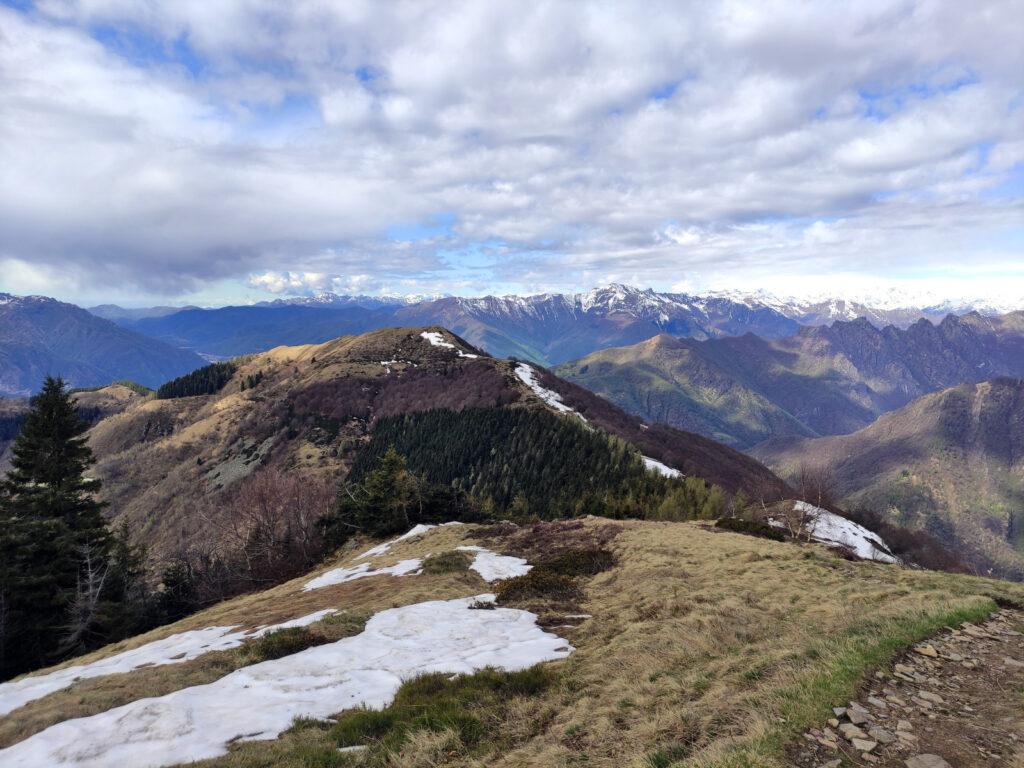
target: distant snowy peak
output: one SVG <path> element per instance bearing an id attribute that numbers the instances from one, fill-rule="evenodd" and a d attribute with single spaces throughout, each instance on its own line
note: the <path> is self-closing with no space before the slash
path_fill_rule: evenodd
<path id="1" fill-rule="evenodd" d="M 374 296 L 339 294 L 331 292 L 322 292 L 313 296 L 296 297 L 281 299 L 265 302 L 259 302 L 257 306 L 303 306 L 332 308 L 357 306 L 370 309 L 407 306 L 435 300 L 440 296 L 419 294 L 399 295 L 387 294 Z"/>
<path id="2" fill-rule="evenodd" d="M 863 317 L 876 326 L 895 325 L 899 327 L 906 327 L 923 318 L 937 322 L 949 314 L 962 315 L 971 312 L 992 316 L 1024 309 L 1024 295 L 1018 300 L 1002 299 L 950 300 L 939 297 L 891 289 L 871 296 L 851 295 L 820 295 L 809 297 L 780 297 L 765 291 L 753 291 L 721 290 L 709 292 L 707 296 L 743 304 L 749 307 L 766 307 L 804 325 L 825 325 L 837 321 L 849 321 Z"/>
<path id="3" fill-rule="evenodd" d="M 699 335 L 715 335 L 715 325 L 730 317 L 759 312 L 769 321 L 784 325 L 789 320 L 770 307 L 740 302 L 724 296 L 702 296 L 677 293 L 666 293 L 615 283 L 576 294 L 540 294 L 528 296 L 509 295 L 472 298 L 455 297 L 448 300 L 468 315 L 480 318 L 501 318 L 542 321 L 568 317 L 602 317 L 618 315 L 649 322 L 671 333 L 680 326 L 688 330 L 696 329 Z M 779 331 L 794 330 L 787 326 Z"/>

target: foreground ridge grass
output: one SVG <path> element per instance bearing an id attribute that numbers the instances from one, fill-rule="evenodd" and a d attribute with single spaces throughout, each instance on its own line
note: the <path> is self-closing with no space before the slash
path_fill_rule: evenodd
<path id="1" fill-rule="evenodd" d="M 300 720 L 277 740 L 234 743 L 228 755 L 198 764 L 206 768 L 462 768 L 591 767 L 608 768 L 778 768 L 785 765 L 785 746 L 809 725 L 823 722 L 832 707 L 850 701 L 859 682 L 907 647 L 949 625 L 982 619 L 999 604 L 1024 605 L 1024 587 L 1005 582 L 844 560 L 820 546 L 775 542 L 699 524 L 588 519 L 525 526 L 448 526 L 396 544 L 373 564 L 382 568 L 404 559 L 443 555 L 436 573 L 360 580 L 302 593 L 307 577 L 260 594 L 231 601 L 189 620 L 196 626 L 234 622 L 267 623 L 328 606 L 364 616 L 397 605 L 497 590 L 447 554 L 469 544 L 528 559 L 538 570 L 568 577 L 579 592 L 570 602 L 557 590 L 537 589 L 522 598 L 541 623 L 577 648 L 570 657 L 523 672 L 416 678 L 407 682 L 384 710 L 338 712 L 328 721 Z M 133 687 L 133 696 L 144 695 L 150 669 L 102 683 Z M 282 635 L 259 653 L 279 653 L 302 645 L 303 638 Z M 336 564 L 348 564 L 367 544 L 361 541 Z M 73 689 L 51 703 L 72 702 Z"/>
<path id="2" fill-rule="evenodd" d="M 719 758 L 695 761 L 696 765 L 708 768 L 758 768 L 772 766 L 784 766 L 784 750 L 786 745 L 808 727 L 828 719 L 832 706 L 855 698 L 859 682 L 873 670 L 886 665 L 906 649 L 946 628 L 958 626 L 966 622 L 981 622 L 999 607 L 991 598 L 978 597 L 974 604 L 935 613 L 881 622 L 866 622 L 853 627 L 826 647 L 820 643 L 817 653 L 823 667 L 801 677 L 772 696 L 773 701 L 764 703 L 777 714 L 776 722 L 748 743 L 730 748 L 727 754 Z"/>

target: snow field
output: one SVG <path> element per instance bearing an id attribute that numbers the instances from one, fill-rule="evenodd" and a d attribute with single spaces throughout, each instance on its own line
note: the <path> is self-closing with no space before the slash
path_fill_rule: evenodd
<path id="1" fill-rule="evenodd" d="M 570 413 L 576 415 L 586 423 L 586 418 L 563 402 L 561 395 L 544 387 L 537 381 L 536 373 L 532 367 L 525 363 L 520 363 L 515 370 L 517 377 L 525 384 L 545 403 L 560 413 Z"/>
<path id="2" fill-rule="evenodd" d="M 649 457 L 643 456 L 643 461 L 647 469 L 667 477 L 673 478 L 682 476 L 681 472 L 664 464 L 661 462 Z"/>
<path id="3" fill-rule="evenodd" d="M 533 568 L 525 559 L 511 556 L 500 555 L 484 548 L 477 546 L 458 546 L 457 550 L 477 553 L 469 569 L 476 571 L 485 581 L 489 582 L 524 575 Z"/>
<path id="4" fill-rule="evenodd" d="M 334 609 L 326 609 L 279 624 L 263 627 L 250 631 L 239 631 L 233 626 L 215 626 L 175 634 L 88 664 L 76 665 L 44 674 L 34 675 L 0 685 L 0 717 L 25 704 L 67 687 L 77 680 L 107 675 L 128 673 L 141 667 L 183 663 L 209 652 L 227 650 L 238 647 L 248 639 L 259 637 L 275 630 L 312 624 L 335 612 Z"/>
<path id="5" fill-rule="evenodd" d="M 329 571 L 309 581 L 302 587 L 302 591 L 310 591 L 316 589 L 356 580 L 361 578 L 382 575 L 402 576 L 419 574 L 422 564 L 421 559 L 408 559 L 401 561 L 395 565 L 377 569 L 371 569 L 369 563 L 362 563 L 357 566 L 337 568 Z"/>
<path id="6" fill-rule="evenodd" d="M 355 706 L 384 707 L 391 701 L 403 680 L 425 673 L 471 673 L 488 666 L 510 671 L 569 656 L 573 649 L 566 641 L 537 627 L 534 614 L 516 609 L 472 610 L 468 606 L 477 601 L 494 601 L 491 594 L 446 601 L 431 601 L 383 611 L 373 616 L 359 635 L 237 670 L 216 682 L 138 701 L 93 716 L 60 723 L 0 752 L 0 764 L 36 768 L 71 765 L 75 768 L 104 768 L 114 765 L 152 768 L 214 757 L 226 753 L 230 741 L 275 738 L 299 716 L 322 718 Z"/>
<path id="7" fill-rule="evenodd" d="M 433 332 L 425 331 L 419 335 L 433 346 L 454 349 L 459 357 L 474 359 L 479 358 L 479 355 L 464 352 L 453 344 L 444 340 L 443 335 L 439 332 Z"/>
<path id="8" fill-rule="evenodd" d="M 859 557 L 886 563 L 898 563 L 899 559 L 892 555 L 890 549 L 880 537 L 857 523 L 806 502 L 799 501 L 794 504 L 794 511 L 807 515 L 806 530 L 812 539 L 827 544 L 834 544 L 850 549 Z M 770 524 L 776 527 L 786 527 L 782 521 L 769 520 Z"/>

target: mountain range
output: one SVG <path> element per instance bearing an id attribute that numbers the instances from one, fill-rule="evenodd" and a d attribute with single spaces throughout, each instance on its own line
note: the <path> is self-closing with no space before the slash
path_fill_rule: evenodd
<path id="1" fill-rule="evenodd" d="M 900 526 L 928 530 L 981 570 L 1017 580 L 1024 578 L 1024 381 L 1019 378 L 996 378 L 988 381 L 961 385 L 923 396 L 852 434 L 815 438 L 771 440 L 752 452 L 784 476 L 794 476 L 804 467 L 824 467 L 846 505 L 878 511 Z"/>
<path id="2" fill-rule="evenodd" d="M 921 319 L 906 329 L 889 326 L 879 329 L 864 319 L 834 322 L 831 326 L 804 327 L 786 338 L 766 339 L 752 334 L 704 340 L 682 339 L 663 334 L 635 345 L 599 351 L 555 369 L 559 375 L 586 387 L 639 416 L 704 434 L 736 447 L 749 448 L 771 437 L 836 435 L 864 428 L 880 415 L 900 407 L 923 394 L 967 382 L 975 382 L 998 376 L 1024 376 L 1024 311 L 995 317 L 949 315 L 937 325 Z"/>
<path id="3" fill-rule="evenodd" d="M 0 293 L 0 395 L 21 396 L 34 393 L 46 375 L 60 375 L 75 388 L 104 385 L 120 379 L 130 379 L 151 387 L 203 365 L 205 361 L 194 353 L 143 335 L 96 316 L 77 306 L 38 296 L 20 297 Z"/>
<path id="4" fill-rule="evenodd" d="M 841 298 L 816 300 L 780 299 L 769 294 L 722 291 L 704 294 L 670 293 L 613 284 L 581 293 L 466 297 L 378 296 L 353 296 L 325 293 L 313 296 L 210 309 L 185 308 L 175 313 L 162 308 L 132 310 L 104 307 L 101 313 L 133 330 L 209 356 L 222 357 L 252 353 L 281 344 L 320 343 L 343 333 L 358 333 L 375 328 L 420 325 L 442 325 L 496 356 L 513 356 L 547 365 L 567 362 L 603 348 L 633 344 L 663 332 L 679 338 L 709 339 L 753 333 L 769 340 L 792 335 L 804 325 L 822 325 L 864 317 L 879 328 L 889 324 L 904 328 L 922 319 L 937 321 L 949 313 L 962 314 L 972 310 L 975 305 L 949 303 L 924 307 L 903 306 L 891 296 L 880 306 Z M 985 316 L 996 313 L 993 307 L 977 303 Z"/>
<path id="5" fill-rule="evenodd" d="M 504 510 L 521 491 L 524 503 L 540 517 L 552 516 L 559 505 L 584 503 L 586 494 L 564 498 L 563 489 L 594 488 L 594 511 L 617 493 L 651 493 L 647 476 L 701 478 L 730 495 L 742 490 L 750 497 L 783 498 L 787 486 L 756 460 L 706 438 L 661 425 L 646 425 L 590 392 L 531 365 L 490 357 L 448 330 L 432 327 L 377 330 L 313 345 L 278 348 L 238 361 L 230 378 L 216 391 L 189 397 L 124 399 L 123 408 L 99 421 L 90 431 L 90 444 L 97 456 L 96 475 L 104 481 L 104 499 L 155 552 L 166 554 L 201 541 L 238 482 L 264 466 L 331 482 L 374 459 L 374 451 L 394 445 L 406 455 L 413 470 L 447 486 L 465 484 Z"/>

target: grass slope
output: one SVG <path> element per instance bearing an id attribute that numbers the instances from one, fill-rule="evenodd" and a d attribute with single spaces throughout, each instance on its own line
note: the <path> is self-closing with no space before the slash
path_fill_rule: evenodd
<path id="1" fill-rule="evenodd" d="M 691 523 L 624 522 L 592 519 L 532 526 L 447 526 L 395 545 L 374 564 L 384 565 L 473 543 L 540 563 L 574 549 L 611 551 L 599 573 L 574 577 L 584 597 L 571 606 L 561 597 L 532 599 L 529 608 L 577 649 L 569 658 L 518 678 L 486 673 L 468 678 L 412 680 L 401 690 L 396 704 L 375 717 L 347 714 L 336 725 L 303 721 L 275 742 L 236 743 L 228 756 L 201 764 L 207 768 L 342 766 L 596 766 L 603 768 L 784 766 L 784 745 L 854 696 L 856 683 L 905 647 L 947 625 L 983 617 L 999 602 L 1022 604 L 1024 587 L 997 581 L 843 560 L 819 546 L 775 542 Z M 300 593 L 301 580 L 231 601 L 151 634 L 149 638 L 186 628 L 238 622 L 251 626 L 335 606 L 361 616 L 391 606 L 486 591 L 474 572 L 459 571 L 432 575 L 372 578 Z M 153 669 L 90 681 L 90 697 L 76 697 L 74 689 L 33 703 L 0 722 L 5 738 L 24 738 L 47 713 L 81 714 L 80 698 L 96 701 L 106 692 L 117 700 L 154 694 Z M 339 556 L 339 563 L 350 564 L 366 543 Z M 368 751 L 341 753 L 337 747 L 365 743 Z"/>

